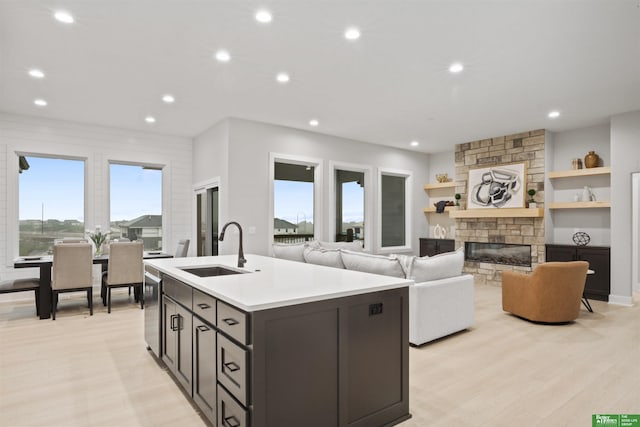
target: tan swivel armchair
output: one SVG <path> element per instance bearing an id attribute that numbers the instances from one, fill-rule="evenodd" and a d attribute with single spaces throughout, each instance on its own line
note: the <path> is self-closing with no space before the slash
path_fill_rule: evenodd
<path id="1" fill-rule="evenodd" d="M 109 252 L 108 269 L 103 275 L 102 284 L 102 292 L 103 304 L 108 307 L 108 313 L 111 312 L 111 288 L 134 286 L 135 290 L 134 294 L 139 301 L 142 310 L 144 304 L 143 297 L 143 241 L 137 241 L 135 242 L 114 242 L 110 244 Z"/>
<path id="2" fill-rule="evenodd" d="M 502 275 L 502 300 L 503 310 L 532 321 L 550 323 L 563 323 L 573 321 L 578 317 L 589 264 L 584 261 L 574 261 L 570 262 L 551 262 L 540 264 L 530 275 L 508 271 L 504 271 Z"/>
<path id="3" fill-rule="evenodd" d="M 92 290 L 92 268 L 93 264 L 92 249 L 92 245 L 88 243 L 65 243 L 63 244 L 54 245 L 53 252 L 53 262 L 51 288 L 52 288 L 52 319 L 55 320 L 58 301 L 58 294 L 63 292 L 86 291 L 91 316 L 93 313 Z"/>

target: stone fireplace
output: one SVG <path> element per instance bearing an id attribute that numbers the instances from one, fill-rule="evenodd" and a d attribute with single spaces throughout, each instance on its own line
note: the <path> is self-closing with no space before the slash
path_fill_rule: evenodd
<path id="1" fill-rule="evenodd" d="M 465 260 L 464 272 L 474 274 L 476 283 L 501 286 L 502 271 L 509 270 L 529 272 L 540 262 L 544 261 L 544 240 L 545 232 L 544 218 L 498 217 L 486 218 L 456 218 L 456 247 L 466 246 L 466 242 L 490 244 L 497 246 L 485 246 L 483 256 Z M 536 130 L 511 135 L 503 136 L 456 145 L 455 157 L 456 173 L 456 192 L 462 195 L 462 208 L 466 208 L 465 203 L 468 189 L 467 185 L 468 173 L 470 169 L 524 162 L 526 166 L 525 190 L 532 188 L 537 191 L 536 198 L 539 207 L 544 207 L 545 130 Z M 497 249 L 501 244 L 504 249 L 502 253 L 518 252 L 518 259 L 527 257 L 521 252 L 529 250 L 529 259 L 521 262 L 504 263 L 484 257 L 488 252 L 486 248 Z M 514 249 L 512 245 L 517 245 L 520 249 Z"/>

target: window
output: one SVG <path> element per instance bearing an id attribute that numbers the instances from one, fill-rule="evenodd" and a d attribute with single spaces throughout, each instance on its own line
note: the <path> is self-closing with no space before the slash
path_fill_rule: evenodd
<path id="1" fill-rule="evenodd" d="M 111 163 L 110 168 L 110 216 L 111 240 L 117 239 L 142 240 L 144 244 L 144 250 L 162 250 L 162 170 L 157 167 L 153 167 L 137 165 L 130 165 Z"/>
<path id="2" fill-rule="evenodd" d="M 335 188 L 336 230 L 335 241 L 342 241 L 364 240 L 365 236 L 364 230 L 365 216 L 365 173 L 363 172 L 335 169 Z"/>
<path id="3" fill-rule="evenodd" d="M 85 214 L 84 200 L 85 164 L 84 160 L 80 160 L 27 156 L 19 156 L 19 256 L 43 255 L 52 253 L 54 240 L 65 238 L 85 238 L 84 220 Z"/>
<path id="4" fill-rule="evenodd" d="M 275 161 L 274 166 L 273 203 L 273 234 L 275 242 L 294 243 L 313 239 L 314 235 L 314 185 L 316 169 L 316 165 L 283 163 Z"/>
<path id="5" fill-rule="evenodd" d="M 380 171 L 380 245 L 381 249 L 387 248 L 389 249 L 410 248 L 410 226 L 409 209 L 410 173 L 397 171 Z"/>

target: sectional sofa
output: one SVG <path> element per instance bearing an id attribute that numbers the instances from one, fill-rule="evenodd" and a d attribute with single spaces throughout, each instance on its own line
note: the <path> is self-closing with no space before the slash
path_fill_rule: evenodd
<path id="1" fill-rule="evenodd" d="M 410 344 L 420 345 L 468 328 L 474 325 L 474 284 L 472 275 L 462 274 L 464 256 L 463 249 L 430 257 L 418 257 L 400 254 L 387 256 L 371 254 L 364 252 L 360 242 L 331 242 L 312 241 L 298 244 L 273 244 L 273 256 L 284 259 L 358 271 L 411 279 L 414 283 L 409 289 L 409 309 L 410 323 L 409 328 Z"/>

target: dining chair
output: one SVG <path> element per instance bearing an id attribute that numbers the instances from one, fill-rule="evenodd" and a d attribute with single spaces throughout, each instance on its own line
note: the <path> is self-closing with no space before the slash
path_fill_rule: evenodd
<path id="1" fill-rule="evenodd" d="M 55 244 L 68 243 L 88 243 L 88 240 L 84 238 L 78 238 L 64 237 L 66 238 L 59 239 L 55 239 L 54 242 L 54 246 Z"/>
<path id="2" fill-rule="evenodd" d="M 190 240 L 188 239 L 180 239 L 178 243 L 175 255 L 174 257 L 177 258 L 181 257 L 185 257 L 187 256 Z"/>
<path id="3" fill-rule="evenodd" d="M 137 296 L 142 310 L 144 303 L 142 284 L 144 275 L 143 270 L 143 242 L 138 242 L 114 242 L 110 244 L 108 265 L 107 271 L 103 273 L 102 282 L 102 293 L 103 305 L 108 306 L 108 313 L 111 313 L 111 292 L 112 288 L 126 287 L 133 286 L 137 292 Z"/>
<path id="4" fill-rule="evenodd" d="M 51 286 L 52 290 L 52 319 L 55 321 L 59 294 L 64 293 L 80 291 L 86 291 L 90 314 L 93 315 L 92 286 L 92 270 L 93 264 L 92 249 L 92 245 L 88 243 L 65 243 L 54 245 L 53 251 L 53 261 Z"/>
<path id="5" fill-rule="evenodd" d="M 39 277 L 33 278 L 26 278 L 0 281 L 0 294 L 19 292 L 28 291 L 35 291 L 35 296 L 36 314 L 39 315 L 40 313 L 39 306 L 40 284 Z"/>

